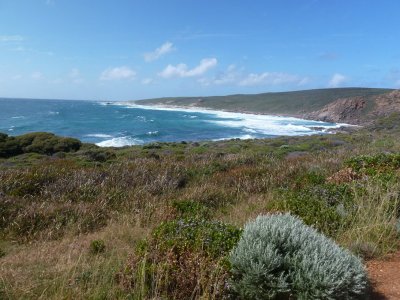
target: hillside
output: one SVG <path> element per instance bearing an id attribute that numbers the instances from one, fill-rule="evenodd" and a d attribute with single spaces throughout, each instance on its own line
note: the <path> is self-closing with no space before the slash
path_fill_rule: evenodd
<path id="1" fill-rule="evenodd" d="M 383 96 L 394 92 L 390 89 L 362 88 L 335 88 L 333 89 L 320 89 L 286 92 L 254 94 L 246 95 L 242 94 L 223 96 L 162 98 L 142 100 L 135 102 L 144 105 L 162 105 L 207 108 L 221 110 L 268 114 L 273 114 L 294 116 L 317 120 L 346 122 L 356 124 L 364 123 L 368 119 L 367 115 L 371 112 L 374 112 L 374 116 L 383 115 L 379 112 L 386 110 L 389 104 L 394 102 Z M 377 105 L 377 100 L 382 100 L 383 105 Z M 398 94 L 395 94 L 396 102 L 400 98 Z"/>

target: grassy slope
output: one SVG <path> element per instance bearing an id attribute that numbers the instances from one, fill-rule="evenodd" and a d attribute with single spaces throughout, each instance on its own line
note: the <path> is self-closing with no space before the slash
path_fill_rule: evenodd
<path id="1" fill-rule="evenodd" d="M 254 94 L 248 95 L 241 94 L 224 96 L 198 97 L 191 97 L 163 98 L 143 100 L 137 103 L 149 105 L 166 104 L 180 106 L 186 106 L 194 104 L 201 107 L 226 110 L 276 114 L 295 115 L 312 112 L 317 110 L 339 98 L 345 98 L 359 96 L 366 97 L 368 101 L 373 96 L 392 91 L 389 89 L 363 88 L 335 88 L 333 89 L 319 89 L 299 91 L 271 93 Z"/>
<path id="2" fill-rule="evenodd" d="M 138 240 L 149 235 L 149 231 L 167 218 L 171 211 L 171 202 L 178 200 L 192 200 L 211 207 L 215 219 L 240 226 L 257 215 L 269 211 L 268 203 L 286 200 L 285 190 L 297 193 L 314 186 L 321 187 L 320 181 L 324 181 L 343 167 L 348 158 L 363 154 L 372 154 L 390 151 L 400 153 L 400 143 L 398 139 L 400 116 L 378 122 L 376 127 L 349 134 L 269 139 L 265 140 L 203 142 L 199 144 L 167 143 L 108 150 L 117 155 L 104 162 L 96 162 L 84 149 L 60 159 L 43 155 L 25 154 L 7 159 L 0 159 L 0 208 L 2 212 L 0 236 L 0 248 L 4 253 L 0 260 L 0 299 L 52 299 L 125 298 L 140 299 L 134 292 L 122 288 L 115 280 L 117 273 L 122 270 L 128 257 L 133 251 Z M 380 254 L 392 250 L 396 242 L 390 229 L 392 217 L 386 214 L 387 207 L 382 206 L 400 192 L 398 183 L 387 186 L 364 180 L 355 183 L 354 188 L 362 186 L 364 192 L 357 194 L 355 200 L 364 209 L 351 216 L 354 224 L 330 235 L 338 242 L 347 247 L 366 247 L 366 251 L 377 246 Z M 106 251 L 98 255 L 89 254 L 90 241 L 98 239 L 105 240 Z M 309 208 L 296 202 L 302 208 L 308 212 Z M 324 214 L 319 221 L 326 222 Z"/>

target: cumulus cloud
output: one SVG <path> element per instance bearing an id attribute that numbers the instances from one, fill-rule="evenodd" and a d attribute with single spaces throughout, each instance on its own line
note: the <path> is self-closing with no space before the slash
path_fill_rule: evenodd
<path id="1" fill-rule="evenodd" d="M 199 76 L 204 74 L 209 70 L 217 65 L 217 59 L 215 58 L 203 58 L 197 66 L 191 69 L 189 69 L 187 65 L 182 63 L 174 66 L 175 65 L 169 65 L 161 72 L 158 75 L 164 78 L 181 77 L 190 77 Z"/>
<path id="2" fill-rule="evenodd" d="M 236 66 L 232 64 L 232 65 L 227 66 L 229 67 L 225 70 L 226 71 L 220 72 L 215 76 L 211 78 L 201 78 L 197 81 L 205 86 L 214 85 L 222 85 L 237 82 L 241 75 Z"/>
<path id="3" fill-rule="evenodd" d="M 347 81 L 347 77 L 339 73 L 335 73 L 330 80 L 328 84 L 329 87 L 333 88 L 338 87 L 342 85 Z"/>
<path id="4" fill-rule="evenodd" d="M 103 71 L 100 75 L 100 80 L 104 81 L 111 80 L 133 79 L 134 79 L 136 75 L 135 71 L 126 66 L 122 66 L 120 67 L 110 68 Z"/>
<path id="5" fill-rule="evenodd" d="M 148 62 L 154 61 L 167 54 L 175 50 L 173 43 L 169 42 L 166 42 L 158 48 L 151 52 L 145 53 L 144 56 L 145 61 Z"/>
<path id="6" fill-rule="evenodd" d="M 273 85 L 292 84 L 303 85 L 310 80 L 306 77 L 301 77 L 297 75 L 279 72 L 265 72 L 263 73 L 251 73 L 249 74 L 239 82 L 239 86 L 245 86 L 268 85 Z"/>

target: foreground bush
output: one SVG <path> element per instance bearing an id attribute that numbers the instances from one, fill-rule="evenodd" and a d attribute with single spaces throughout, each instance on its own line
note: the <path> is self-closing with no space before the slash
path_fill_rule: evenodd
<path id="1" fill-rule="evenodd" d="M 243 234 L 239 242 L 230 255 L 230 261 L 232 265 L 232 287 L 241 299 L 288 299 L 292 297 L 298 299 L 350 299 L 362 296 L 365 292 L 367 284 L 367 276 L 360 260 L 355 256 L 312 228 L 304 224 L 299 218 L 286 214 L 279 214 L 275 215 L 260 216 L 254 221 L 249 223 L 245 226 Z"/>
<path id="2" fill-rule="evenodd" d="M 219 222 L 197 219 L 181 219 L 162 223 L 159 227 L 154 230 L 151 239 L 141 244 L 128 263 L 124 271 L 119 274 L 119 282 L 131 291 L 141 299 L 159 298 L 166 299 L 221 299 L 226 295 L 229 270 L 225 257 L 238 241 L 241 231 L 233 226 Z"/>

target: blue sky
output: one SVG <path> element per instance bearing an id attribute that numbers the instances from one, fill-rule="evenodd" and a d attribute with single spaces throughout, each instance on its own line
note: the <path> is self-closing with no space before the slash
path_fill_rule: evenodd
<path id="1" fill-rule="evenodd" d="M 355 86 L 400 88 L 400 0 L 255 0 L 251 1 L 227 0 L 54 0 L 0 0 L 0 97 L 126 100 L 168 96 L 220 95 L 238 93 L 251 93 L 332 87 Z"/>

